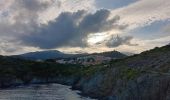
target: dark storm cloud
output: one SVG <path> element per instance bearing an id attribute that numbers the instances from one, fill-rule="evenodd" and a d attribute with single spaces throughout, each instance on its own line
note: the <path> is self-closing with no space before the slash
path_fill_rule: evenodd
<path id="1" fill-rule="evenodd" d="M 49 25 L 42 25 L 41 28 L 37 29 L 37 30 L 32 32 L 32 34 L 21 37 L 22 41 L 27 45 L 43 48 L 48 49 L 58 47 L 66 44 L 67 43 L 71 45 L 74 41 L 70 41 L 76 37 L 79 37 L 81 36 L 81 35 L 79 31 L 78 26 L 77 27 L 78 22 L 85 12 L 83 11 L 79 11 L 75 13 L 73 13 L 65 12 L 60 14 L 59 17 L 56 18 L 55 21 L 52 21 L 47 24 Z M 78 44 L 82 41 L 77 41 L 77 45 Z M 79 38 L 76 38 L 77 39 Z"/>
<path id="2" fill-rule="evenodd" d="M 107 41 L 106 46 L 111 47 L 109 48 L 116 47 L 123 45 L 133 46 L 137 46 L 139 44 L 135 44 L 131 43 L 131 40 L 134 38 L 131 36 L 123 36 L 125 37 L 115 36 L 117 37 L 112 36 L 112 38 L 111 38 Z"/>
<path id="3" fill-rule="evenodd" d="M 110 24 L 113 24 L 109 22 L 111 21 L 107 21 L 108 16 L 109 18 L 110 12 L 110 11 L 102 9 L 102 10 L 97 11 L 95 14 L 90 14 L 84 17 L 82 21 L 79 26 L 81 29 L 82 30 L 87 33 L 94 32 L 99 32 L 104 31 L 110 29 L 112 25 Z M 116 18 L 115 20 L 117 20 Z"/>
<path id="4" fill-rule="evenodd" d="M 117 16 L 111 19 L 108 19 L 111 11 L 102 9 L 100 10 L 99 10 L 94 13 L 87 13 L 86 11 L 82 10 L 76 12 L 70 13 L 72 12 L 64 12 L 59 15 L 55 20 L 48 23 L 48 25 L 43 25 L 39 28 L 34 31 L 29 35 L 25 35 L 21 37 L 21 39 L 24 45 L 27 45 L 37 47 L 44 49 L 50 49 L 64 46 L 77 47 L 83 47 L 87 46 L 86 40 L 88 35 L 94 33 L 106 31 L 113 29 L 122 29 L 126 27 L 125 25 L 117 25 L 116 22 L 120 19 L 119 16 Z"/>

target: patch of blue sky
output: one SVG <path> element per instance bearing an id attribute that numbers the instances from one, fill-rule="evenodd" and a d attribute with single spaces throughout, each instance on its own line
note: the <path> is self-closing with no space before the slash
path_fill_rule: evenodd
<path id="1" fill-rule="evenodd" d="M 152 23 L 149 25 L 143 27 L 139 27 L 128 32 L 128 34 L 141 39 L 153 39 L 165 36 L 168 34 L 163 32 L 164 27 L 165 27 L 170 24 L 170 21 L 166 20 L 164 21 L 156 21 Z"/>
<path id="2" fill-rule="evenodd" d="M 101 8 L 110 9 L 114 9 L 123 7 L 135 2 L 136 1 L 138 0 L 96 0 L 95 3 L 97 8 Z"/>

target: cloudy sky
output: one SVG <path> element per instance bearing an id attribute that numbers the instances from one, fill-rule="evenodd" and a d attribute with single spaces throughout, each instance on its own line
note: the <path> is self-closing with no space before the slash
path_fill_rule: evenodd
<path id="1" fill-rule="evenodd" d="M 116 50 L 123 52 L 139 53 L 146 50 L 153 48 L 157 46 L 162 46 L 170 43 L 170 0 L 0 0 L 0 55 L 10 55 L 42 50 L 59 50 L 65 52 L 71 53 L 90 52 L 88 53 Z"/>

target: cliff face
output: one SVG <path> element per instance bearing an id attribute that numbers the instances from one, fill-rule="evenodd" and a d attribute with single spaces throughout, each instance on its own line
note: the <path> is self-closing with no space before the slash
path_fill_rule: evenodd
<path id="1" fill-rule="evenodd" d="M 152 50 L 141 53 L 142 54 L 132 56 L 121 60 L 117 60 L 113 61 L 106 67 L 102 66 L 97 69 L 96 71 L 89 69 L 88 70 L 88 74 L 91 70 L 92 73 L 89 75 L 84 75 L 77 84 L 76 84 L 72 87 L 82 90 L 83 94 L 88 95 L 92 97 L 98 98 L 102 100 L 170 100 L 170 46 L 165 46 L 161 48 L 156 48 Z"/>

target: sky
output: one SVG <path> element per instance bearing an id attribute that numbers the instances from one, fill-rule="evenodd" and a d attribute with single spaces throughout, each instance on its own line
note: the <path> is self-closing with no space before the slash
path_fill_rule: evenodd
<path id="1" fill-rule="evenodd" d="M 102 52 L 116 50 L 122 52 L 139 53 L 153 48 L 162 46 L 166 45 L 170 43 L 170 0 L 0 0 L 0 55 L 13 55 L 25 53 L 30 52 L 48 50 L 59 50 L 66 53 L 85 53 Z"/>

